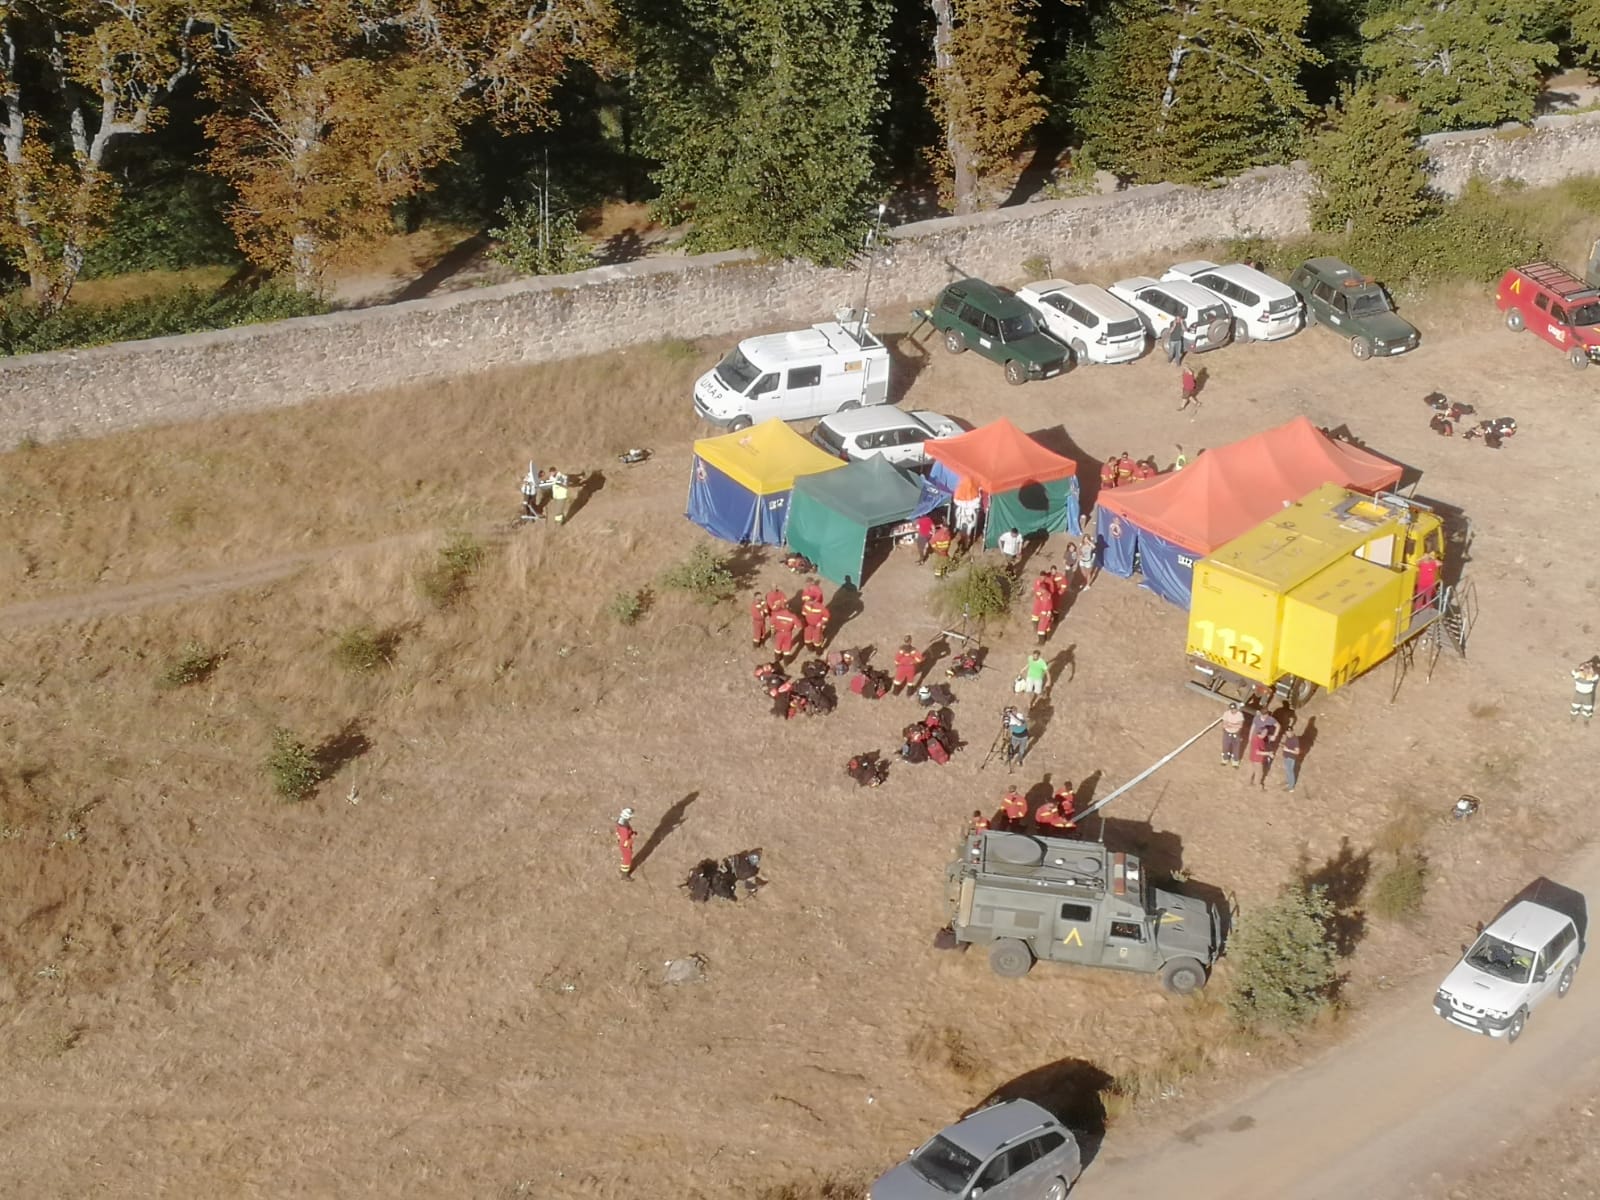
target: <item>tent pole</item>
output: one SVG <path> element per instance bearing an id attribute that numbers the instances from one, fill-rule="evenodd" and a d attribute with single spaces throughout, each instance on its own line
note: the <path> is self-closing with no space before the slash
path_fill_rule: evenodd
<path id="1" fill-rule="evenodd" d="M 1218 717 L 1153 764 L 1103 798 L 1092 805 L 1076 818 L 1080 821 L 1096 812 L 1146 779 L 1198 741 L 1220 723 L 1222 718 Z"/>

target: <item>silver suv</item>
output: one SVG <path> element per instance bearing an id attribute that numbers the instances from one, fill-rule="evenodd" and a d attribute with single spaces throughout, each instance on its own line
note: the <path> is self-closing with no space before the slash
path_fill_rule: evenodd
<path id="1" fill-rule="evenodd" d="M 869 1200 L 977 1200 L 1064 1200 L 1082 1171 L 1081 1154 L 1074 1135 L 1037 1103 L 1018 1099 L 987 1106 L 942 1131 L 874 1183 L 869 1190 Z"/>

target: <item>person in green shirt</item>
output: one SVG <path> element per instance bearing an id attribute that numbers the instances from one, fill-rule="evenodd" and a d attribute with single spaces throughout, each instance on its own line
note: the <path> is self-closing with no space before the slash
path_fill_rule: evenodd
<path id="1" fill-rule="evenodd" d="M 1036 650 L 1031 653 L 1021 677 L 1022 686 L 1021 691 L 1031 697 L 1041 697 L 1049 686 L 1049 665 L 1040 651 Z M 1030 706 L 1034 701 L 1030 698 Z"/>

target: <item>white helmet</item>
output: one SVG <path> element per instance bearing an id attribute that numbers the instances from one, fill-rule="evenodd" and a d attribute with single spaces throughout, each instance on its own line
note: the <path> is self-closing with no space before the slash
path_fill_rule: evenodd
<path id="1" fill-rule="evenodd" d="M 625 823 L 631 820 L 634 815 L 632 808 L 623 808 L 618 818 L 618 823 Z"/>

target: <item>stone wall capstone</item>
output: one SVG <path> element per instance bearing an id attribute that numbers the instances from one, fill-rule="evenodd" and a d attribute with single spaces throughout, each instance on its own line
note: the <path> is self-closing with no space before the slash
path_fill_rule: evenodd
<path id="1" fill-rule="evenodd" d="M 665 257 L 384 306 L 220 331 L 0 360 L 0 449 L 30 438 L 45 441 L 280 406 L 411 383 L 445 381 L 496 366 L 535 363 L 672 338 L 709 337 L 762 326 L 806 325 L 860 301 L 862 272 L 764 260 L 748 251 Z M 1305 232 L 1310 178 L 1302 164 L 1255 170 L 1212 188 L 1158 184 L 1080 198 L 1032 203 L 969 216 L 932 219 L 895 228 L 873 280 L 872 307 L 928 301 L 946 282 L 963 275 L 1019 279 L 1026 259 L 1045 257 L 1055 274 L 1093 276 L 1092 265 L 1239 236 L 1286 237 Z M 1600 114 L 1542 117 L 1531 126 L 1426 138 L 1432 181 L 1440 191 L 1458 195 L 1472 176 L 1543 186 L 1600 170 Z"/>

